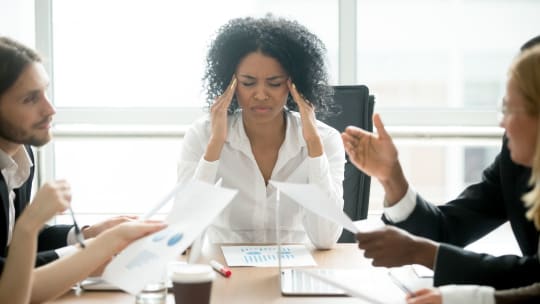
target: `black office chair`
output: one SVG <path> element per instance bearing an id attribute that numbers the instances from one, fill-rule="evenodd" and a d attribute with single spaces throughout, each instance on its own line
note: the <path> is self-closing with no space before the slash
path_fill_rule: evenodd
<path id="1" fill-rule="evenodd" d="M 334 98 L 335 102 L 340 108 L 339 114 L 334 116 L 323 118 L 320 120 L 337 129 L 341 134 L 348 125 L 353 125 L 369 131 L 373 131 L 373 124 L 372 117 L 374 109 L 374 96 L 369 94 L 369 89 L 363 85 L 356 85 L 352 86 L 334 86 Z M 370 182 L 371 178 L 359 170 L 351 163 L 347 156 L 347 161 L 345 165 L 345 172 L 343 184 L 344 211 L 353 221 L 367 218 L 369 204 Z M 348 231 L 344 230 L 338 242 L 342 243 L 351 242 L 356 242 L 355 236 Z"/>

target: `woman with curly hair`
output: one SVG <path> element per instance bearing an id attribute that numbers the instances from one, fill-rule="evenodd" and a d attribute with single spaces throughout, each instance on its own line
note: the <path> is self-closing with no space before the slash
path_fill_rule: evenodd
<path id="1" fill-rule="evenodd" d="M 238 195 L 207 230 L 211 242 L 258 243 L 275 242 L 276 190 L 268 180 L 316 185 L 327 194 L 329 204 L 343 208 L 342 183 L 344 176 L 344 149 L 338 131 L 315 119 L 315 113 L 325 116 L 332 108 L 332 91 L 328 84 L 328 77 L 325 62 L 325 48 L 322 42 L 298 22 L 268 15 L 261 18 L 240 18 L 231 20 L 220 28 L 209 49 L 204 81 L 210 112 L 208 116 L 195 122 L 185 135 L 178 170 L 179 181 L 184 182 L 193 178 L 212 183 L 221 179 L 224 187 L 239 189 Z M 308 237 L 317 248 L 329 248 L 334 245 L 342 231 L 341 227 L 304 210 L 286 197 L 280 196 L 280 237 L 283 242 L 306 242 Z"/>

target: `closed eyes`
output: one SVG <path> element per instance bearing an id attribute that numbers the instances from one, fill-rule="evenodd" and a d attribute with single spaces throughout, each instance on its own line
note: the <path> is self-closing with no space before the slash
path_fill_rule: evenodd
<path id="1" fill-rule="evenodd" d="M 250 87 L 256 84 L 256 82 L 241 82 L 242 85 L 246 87 Z M 280 87 L 283 83 L 281 82 L 279 83 L 268 83 L 269 86 L 274 87 Z"/>

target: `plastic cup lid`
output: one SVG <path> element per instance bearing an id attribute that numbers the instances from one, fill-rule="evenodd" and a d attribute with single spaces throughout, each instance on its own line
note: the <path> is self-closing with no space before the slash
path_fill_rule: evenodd
<path id="1" fill-rule="evenodd" d="M 171 279 L 173 282 L 184 283 L 197 283 L 213 281 L 215 274 L 213 270 L 209 265 L 201 264 L 185 264 L 183 265 L 179 265 L 174 267 L 171 272 Z"/>

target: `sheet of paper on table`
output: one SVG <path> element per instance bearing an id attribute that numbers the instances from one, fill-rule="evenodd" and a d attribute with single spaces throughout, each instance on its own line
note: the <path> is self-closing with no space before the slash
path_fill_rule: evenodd
<path id="1" fill-rule="evenodd" d="M 221 246 L 227 265 L 231 267 L 240 266 L 271 267 L 277 267 L 278 265 L 277 246 Z M 303 245 L 281 245 L 281 261 L 283 267 L 304 266 L 316 266 L 316 263 L 308 249 Z"/>
<path id="2" fill-rule="evenodd" d="M 398 287 L 394 283 L 388 275 L 388 268 L 371 268 L 359 270 L 345 269 L 334 269 L 335 276 L 325 276 L 311 269 L 300 269 L 298 270 L 312 276 L 334 287 L 341 289 L 351 296 L 361 300 L 362 303 L 381 304 L 398 303 L 405 304 L 405 300 L 406 294 Z"/>

